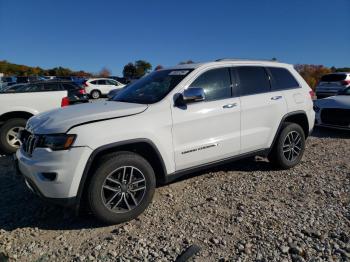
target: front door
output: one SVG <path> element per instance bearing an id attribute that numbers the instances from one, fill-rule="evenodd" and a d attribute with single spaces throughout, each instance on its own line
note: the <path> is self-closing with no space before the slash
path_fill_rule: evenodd
<path id="1" fill-rule="evenodd" d="M 239 154 L 240 150 L 240 99 L 232 94 L 232 89 L 230 72 L 229 68 L 217 68 L 201 73 L 192 83 L 189 87 L 196 87 L 203 88 L 206 96 L 205 101 L 190 103 L 183 107 L 178 107 L 174 106 L 172 109 L 173 127 L 173 138 L 176 169 L 178 171 L 191 167 L 198 166 L 219 160 Z"/>

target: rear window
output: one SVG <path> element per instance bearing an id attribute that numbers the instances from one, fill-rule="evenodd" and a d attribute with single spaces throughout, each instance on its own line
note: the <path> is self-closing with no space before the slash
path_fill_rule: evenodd
<path id="1" fill-rule="evenodd" d="M 346 74 L 327 74 L 329 75 L 325 75 L 321 77 L 321 81 L 324 82 L 335 82 L 342 81 L 346 79 Z"/>
<path id="2" fill-rule="evenodd" d="M 251 95 L 256 94 L 268 92 L 270 91 L 270 85 L 268 77 L 264 68 L 262 67 L 251 67 L 248 66 L 244 67 L 238 67 L 236 68 L 239 78 L 239 92 L 241 96 L 247 95 Z"/>
<path id="3" fill-rule="evenodd" d="M 294 88 L 299 87 L 298 83 L 289 71 L 283 68 L 278 68 L 270 67 L 268 68 L 270 72 L 272 77 L 271 86 L 271 90 L 281 90 Z"/>

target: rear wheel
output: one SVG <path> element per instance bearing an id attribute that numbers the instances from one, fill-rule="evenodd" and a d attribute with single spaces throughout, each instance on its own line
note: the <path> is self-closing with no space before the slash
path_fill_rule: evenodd
<path id="1" fill-rule="evenodd" d="M 93 214 L 101 221 L 108 224 L 116 224 L 128 221 L 133 219 L 140 215 L 148 206 L 152 200 L 155 189 L 156 182 L 154 172 L 151 166 L 144 158 L 137 154 L 129 152 L 119 152 L 104 159 L 104 161 L 94 174 L 90 183 L 88 190 L 88 195 L 90 207 Z"/>
<path id="2" fill-rule="evenodd" d="M 279 135 L 271 152 L 268 157 L 269 161 L 276 166 L 283 169 L 288 169 L 293 167 L 300 163 L 305 149 L 305 135 L 302 127 L 297 124 L 293 123 L 284 123 L 281 131 Z"/>
<path id="3" fill-rule="evenodd" d="M 3 152 L 8 154 L 13 153 L 19 148 L 21 144 L 18 138 L 18 135 L 20 131 L 24 129 L 26 124 L 27 120 L 22 118 L 15 118 L 13 119 L 8 120 L 1 126 L 0 131 L 0 148 Z"/>
<path id="4" fill-rule="evenodd" d="M 96 90 L 94 90 L 90 93 L 92 94 L 90 94 L 93 99 L 97 99 L 101 97 L 101 95 L 100 91 Z"/>

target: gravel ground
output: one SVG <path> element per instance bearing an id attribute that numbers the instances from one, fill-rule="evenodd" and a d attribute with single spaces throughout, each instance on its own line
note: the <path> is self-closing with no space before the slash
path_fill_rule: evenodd
<path id="1" fill-rule="evenodd" d="M 15 177 L 13 172 L 11 158 L 4 156 L 0 158 L 0 260 L 41 261 L 173 261 L 185 250 L 194 243 L 202 248 L 193 260 L 200 261 L 350 261 L 350 164 L 349 160 L 350 146 L 350 134 L 333 130 L 319 129 L 307 140 L 307 149 L 302 163 L 294 169 L 286 171 L 273 170 L 265 159 L 249 159 L 222 166 L 195 174 L 189 178 L 157 188 L 153 204 L 137 219 L 125 224 L 107 227 L 100 225 L 90 216 L 76 217 L 71 211 L 47 204 L 29 192 L 21 179 Z"/>

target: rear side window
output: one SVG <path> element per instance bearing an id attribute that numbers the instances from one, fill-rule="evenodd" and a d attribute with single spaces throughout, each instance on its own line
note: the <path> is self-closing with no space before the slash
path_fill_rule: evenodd
<path id="1" fill-rule="evenodd" d="M 206 96 L 206 100 L 215 100 L 227 98 L 231 97 L 231 85 L 229 72 L 229 68 L 222 68 L 218 69 L 214 69 L 206 72 L 201 75 L 192 83 L 190 87 L 196 87 L 203 88 Z"/>
<path id="2" fill-rule="evenodd" d="M 106 83 L 107 85 L 106 80 L 99 80 L 97 81 L 98 85 L 106 85 Z"/>
<path id="3" fill-rule="evenodd" d="M 91 81 L 90 83 L 96 85 L 97 84 L 97 80 L 93 80 L 95 81 Z"/>
<path id="4" fill-rule="evenodd" d="M 281 90 L 295 88 L 299 87 L 299 85 L 295 78 L 292 75 L 287 69 L 283 68 L 278 68 L 270 67 L 268 68 L 270 72 L 272 77 L 271 82 L 271 90 Z"/>
<path id="5" fill-rule="evenodd" d="M 324 82 L 336 82 L 345 80 L 347 76 L 346 74 L 327 74 L 329 75 L 325 75 L 321 77 L 321 81 Z"/>
<path id="6" fill-rule="evenodd" d="M 238 74 L 239 80 L 239 94 L 242 96 L 246 95 L 250 95 L 268 92 L 270 91 L 270 85 L 268 77 L 266 72 L 264 68 L 262 67 L 253 67 L 247 66 L 245 67 L 237 67 L 236 69 Z"/>

